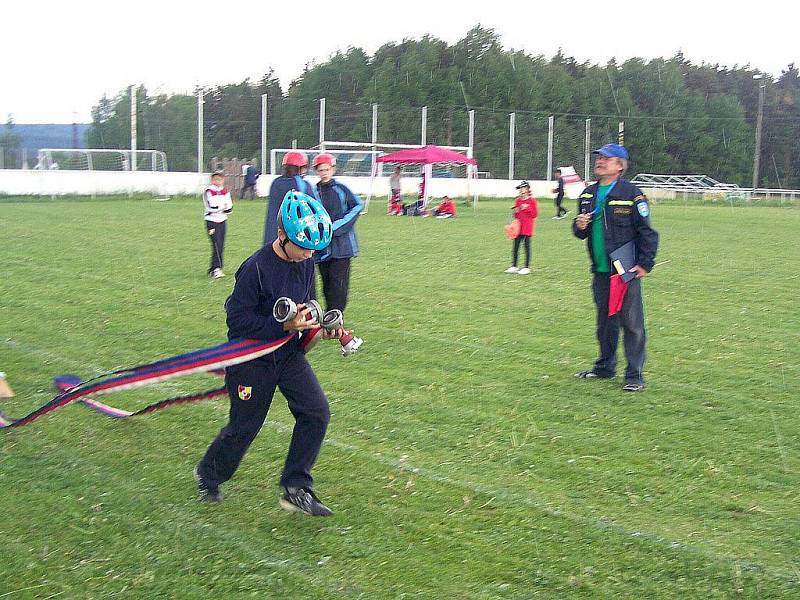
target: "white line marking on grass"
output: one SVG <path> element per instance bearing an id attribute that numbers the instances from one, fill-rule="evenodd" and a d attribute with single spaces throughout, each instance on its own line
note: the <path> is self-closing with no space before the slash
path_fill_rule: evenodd
<path id="1" fill-rule="evenodd" d="M 782 461 L 783 469 L 786 474 L 790 473 L 788 462 L 781 434 L 780 433 L 774 411 L 770 410 L 770 414 L 772 421 L 773 429 L 775 433 L 776 438 Z"/>
<path id="2" fill-rule="evenodd" d="M 0 593 L 0 598 L 11 596 L 12 594 L 16 594 L 27 591 L 44 587 L 49 584 L 41 584 L 39 585 L 31 586 L 14 590 L 1 594 Z"/>
<path id="3" fill-rule="evenodd" d="M 368 459 L 401 472 L 411 473 L 434 482 L 462 488 L 492 498 L 486 504 L 497 499 L 509 504 L 522 504 L 540 511 L 550 516 L 560 518 L 601 531 L 609 531 L 621 536 L 643 541 L 671 550 L 680 551 L 710 559 L 718 563 L 732 564 L 738 568 L 771 573 L 775 576 L 785 580 L 794 580 L 795 573 L 746 561 L 733 556 L 721 555 L 700 546 L 674 541 L 657 534 L 644 531 L 635 531 L 602 519 L 584 516 L 555 507 L 534 499 L 526 495 L 503 489 L 496 489 L 469 481 L 464 481 L 440 474 L 428 469 L 414 466 L 406 462 L 355 445 L 326 438 L 324 443 L 353 454 L 364 456 Z M 269 419 L 267 423 L 282 434 L 292 433 L 292 427 Z"/>

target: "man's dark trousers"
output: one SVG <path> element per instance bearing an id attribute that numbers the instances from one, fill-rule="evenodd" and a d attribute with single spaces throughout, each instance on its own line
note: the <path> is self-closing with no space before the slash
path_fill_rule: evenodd
<path id="1" fill-rule="evenodd" d="M 602 377 L 614 377 L 617 363 L 617 350 L 620 328 L 624 330 L 624 349 L 627 361 L 625 376 L 625 383 L 644 384 L 643 371 L 645 356 L 646 337 L 644 323 L 644 311 L 641 284 L 640 279 L 634 279 L 629 282 L 621 310 L 615 315 L 608 317 L 608 308 L 610 284 L 610 273 L 593 273 L 592 289 L 594 300 L 597 310 L 597 326 L 596 333 L 599 344 L 600 354 L 592 370 Z"/>
<path id="2" fill-rule="evenodd" d="M 198 468 L 199 474 L 210 487 L 219 485 L 230 479 L 238 467 L 245 453 L 263 425 L 277 386 L 285 397 L 296 421 L 280 483 L 284 487 L 313 487 L 313 480 L 310 472 L 321 448 L 330 418 L 329 402 L 303 352 L 293 349 L 288 357 L 277 360 L 270 355 L 226 368 L 225 380 L 231 403 L 228 423 L 220 432 L 208 449 Z"/>

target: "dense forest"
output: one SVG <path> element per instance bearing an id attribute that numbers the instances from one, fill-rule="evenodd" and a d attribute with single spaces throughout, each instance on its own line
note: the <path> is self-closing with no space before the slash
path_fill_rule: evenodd
<path id="1" fill-rule="evenodd" d="M 612 60 L 604 65 L 576 61 L 560 52 L 550 58 L 504 48 L 495 31 L 477 26 L 453 46 L 433 37 L 384 44 L 372 57 L 357 47 L 338 53 L 322 64 L 312 64 L 284 91 L 271 69 L 258 82 L 247 81 L 204 89 L 204 157 L 260 157 L 261 95 L 268 94 L 268 147 L 311 147 L 319 141 L 319 98 L 326 98 L 326 140 L 370 141 L 373 103 L 379 104 L 378 141 L 385 143 L 420 143 L 421 107 L 428 106 L 427 142 L 448 145 L 467 145 L 468 111 L 475 110 L 475 154 L 482 170 L 504 178 L 508 171 L 509 143 L 509 113 L 515 112 L 515 176 L 545 179 L 549 115 L 555 115 L 554 161 L 558 165 L 572 164 L 582 172 L 585 120 L 591 118 L 592 145 L 616 140 L 619 120 L 625 122 L 625 143 L 632 155 L 631 172 L 705 174 L 725 182 L 751 186 L 760 85 L 764 85 L 763 132 L 760 177 L 761 187 L 800 188 L 800 73 L 792 63 L 777 78 L 746 66 L 723 67 L 715 64 L 693 64 L 679 53 L 670 58 Z M 197 169 L 197 98 L 186 95 L 151 95 L 143 86 L 137 87 L 138 147 L 166 151 L 172 171 Z M 125 89 L 115 98 L 103 97 L 92 111 L 93 122 L 86 136 L 89 147 L 129 147 L 130 95 Z"/>

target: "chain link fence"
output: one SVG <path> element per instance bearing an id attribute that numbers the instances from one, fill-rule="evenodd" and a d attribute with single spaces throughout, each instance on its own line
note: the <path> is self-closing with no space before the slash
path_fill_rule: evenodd
<path id="1" fill-rule="evenodd" d="M 95 121 L 87 133 L 87 146 L 91 147 L 163 151 L 170 171 L 187 172 L 208 171 L 222 161 L 251 161 L 263 172 L 270 172 L 270 148 L 316 148 L 323 142 L 326 148 L 346 149 L 346 142 L 362 150 L 390 150 L 392 146 L 430 144 L 470 149 L 478 162 L 479 177 L 499 179 L 552 179 L 552 169 L 570 165 L 585 178 L 591 177 L 586 153 L 602 144 L 618 141 L 620 121 L 618 117 L 535 113 L 483 107 L 399 106 L 344 102 L 330 99 L 264 97 L 249 85 L 201 91 L 194 95 L 148 97 L 143 90 L 137 90 L 136 116 L 130 112 L 130 96 L 96 107 Z M 702 121 L 640 116 L 625 116 L 625 142 L 631 152 L 631 173 L 697 173 L 709 169 L 708 156 L 714 156 L 710 176 L 722 182 L 737 182 L 751 167 L 756 146 L 749 127 L 735 127 L 723 120 Z M 0 141 L 0 169 L 35 168 L 36 154 L 9 142 L 13 137 L 6 134 Z M 779 170 L 774 157 L 762 157 L 762 178 L 780 182 Z M 106 167 L 94 164 L 90 169 L 126 169 L 125 161 Z M 135 117 L 135 139 L 130 124 Z M 687 131 L 692 142 L 686 145 Z"/>

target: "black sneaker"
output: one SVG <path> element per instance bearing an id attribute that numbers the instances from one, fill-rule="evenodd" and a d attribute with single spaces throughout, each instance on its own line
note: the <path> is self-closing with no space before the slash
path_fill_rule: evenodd
<path id="1" fill-rule="evenodd" d="M 314 516 L 330 516 L 334 514 L 329 508 L 322 504 L 311 489 L 305 488 L 298 488 L 284 487 L 284 493 L 280 499 L 280 507 L 290 512 L 300 512 L 307 515 Z"/>
<path id="2" fill-rule="evenodd" d="M 642 391 L 645 387 L 643 383 L 626 383 L 622 389 L 629 392 L 637 392 Z"/>
<path id="3" fill-rule="evenodd" d="M 200 474 L 197 465 L 194 470 L 194 477 L 197 483 L 198 493 L 198 500 L 202 502 L 221 502 L 223 499 L 223 494 L 218 486 L 211 487 L 205 482 Z"/>
<path id="4" fill-rule="evenodd" d="M 588 370 L 586 371 L 582 371 L 575 374 L 575 377 L 581 379 L 591 379 L 598 378 L 602 379 L 611 378 L 614 376 L 602 375 L 592 370 Z"/>

